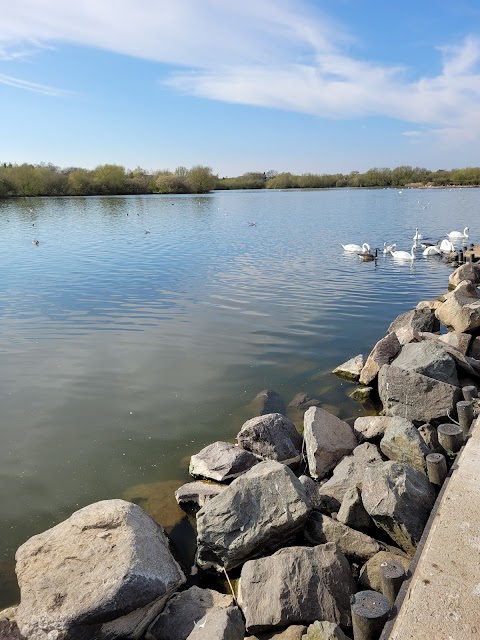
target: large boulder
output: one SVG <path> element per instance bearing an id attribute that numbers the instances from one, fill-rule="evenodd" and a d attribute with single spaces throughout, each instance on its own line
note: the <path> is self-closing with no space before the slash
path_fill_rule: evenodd
<path id="1" fill-rule="evenodd" d="M 205 478 L 219 482 L 227 482 L 233 480 L 247 471 L 260 461 L 251 453 L 231 443 L 217 441 L 207 446 L 198 453 L 192 456 L 190 461 L 189 472 L 193 477 Z"/>
<path id="2" fill-rule="evenodd" d="M 384 365 L 379 373 L 378 386 L 379 396 L 383 405 L 384 413 L 388 416 L 400 416 L 414 422 L 422 423 L 445 418 L 455 410 L 456 402 L 462 399 L 461 390 L 457 387 L 414 372 L 391 365 Z"/>
<path id="3" fill-rule="evenodd" d="M 345 557 L 333 543 L 312 547 L 293 547 L 282 549 L 271 556 L 247 562 L 242 568 L 238 598 L 239 604 L 244 614 L 248 632 L 261 631 L 270 627 L 280 627 L 296 623 L 307 624 L 319 620 L 326 620 L 347 626 L 351 626 L 350 597 L 357 590 L 348 563 Z"/>
<path id="4" fill-rule="evenodd" d="M 411 422 L 401 417 L 393 418 L 391 423 L 387 428 L 383 437 L 380 443 L 380 448 L 383 454 L 389 459 L 395 461 L 402 462 L 420 471 L 425 474 L 427 473 L 426 456 L 432 452 L 426 445 L 419 432 Z"/>
<path id="5" fill-rule="evenodd" d="M 192 586 L 187 590 L 174 595 L 168 602 L 165 608 L 155 621 L 150 625 L 145 636 L 146 640 L 185 640 L 194 629 L 197 622 L 210 611 L 233 606 L 234 602 L 232 595 L 225 595 L 211 589 L 203 589 L 197 586 Z"/>
<path id="6" fill-rule="evenodd" d="M 328 496 L 336 500 L 339 508 L 347 491 L 354 487 L 361 487 L 364 473 L 367 466 L 375 462 L 379 462 L 383 460 L 380 450 L 376 445 L 369 443 L 365 443 L 356 447 L 353 451 L 352 455 L 346 457 L 335 467 L 332 477 L 320 487 L 320 496 Z"/>
<path id="7" fill-rule="evenodd" d="M 211 499 L 227 488 L 223 485 L 212 482 L 202 481 L 196 481 L 184 484 L 175 491 L 175 498 L 182 509 L 189 512 L 196 512 L 202 507 Z"/>
<path id="8" fill-rule="evenodd" d="M 426 332 L 417 333 L 418 340 L 431 340 L 438 343 L 442 346 L 447 345 L 456 349 L 463 355 L 466 356 L 472 338 L 471 334 L 457 332 L 455 331 L 451 331 L 445 334 L 434 334 Z M 448 349 L 446 353 L 451 353 Z"/>
<path id="9" fill-rule="evenodd" d="M 439 323 L 432 308 L 424 307 L 420 308 L 414 309 L 397 316 L 392 322 L 388 328 L 387 333 L 397 333 L 397 334 L 403 330 L 409 329 L 414 332 L 430 332 L 434 333 L 440 329 Z"/>
<path id="10" fill-rule="evenodd" d="M 435 312 L 439 321 L 450 330 L 459 332 L 472 333 L 476 331 L 480 326 L 480 300 L 478 297 L 476 289 L 470 282 L 464 281 L 456 288 L 448 298 Z"/>
<path id="11" fill-rule="evenodd" d="M 459 285 L 462 281 L 468 281 L 476 285 L 480 285 L 480 264 L 474 263 L 469 262 L 458 267 L 454 272 L 450 274 L 449 279 L 449 285 L 455 287 Z"/>
<path id="12" fill-rule="evenodd" d="M 399 351 L 401 347 L 400 343 L 395 333 L 390 333 L 377 342 L 370 353 L 360 375 L 359 382 L 364 385 L 369 385 L 376 377 L 381 367 L 385 364 L 389 364 Z"/>
<path id="13" fill-rule="evenodd" d="M 88 506 L 76 512 L 64 522 L 28 540 L 16 551 L 17 575 L 21 592 L 21 600 L 17 613 L 17 621 L 20 631 L 30 640 L 48 640 L 66 637 L 70 640 L 125 638 L 139 638 L 153 619 L 159 614 L 172 594 L 185 582 L 185 577 L 170 552 L 167 539 L 162 529 L 139 506 L 120 500 L 106 500 Z"/>
<path id="14" fill-rule="evenodd" d="M 455 386 L 459 386 L 458 378 L 455 361 L 440 344 L 434 341 L 422 341 L 422 342 L 406 344 L 396 358 L 392 361 L 392 365 L 406 370 L 415 372 L 423 375 Z"/>
<path id="15" fill-rule="evenodd" d="M 277 391 L 269 389 L 264 389 L 257 394 L 251 403 L 250 406 L 251 411 L 254 416 L 264 415 L 272 413 L 279 413 L 284 415 L 286 410 L 285 404 L 281 396 Z"/>
<path id="16" fill-rule="evenodd" d="M 366 510 L 379 528 L 384 530 L 391 538 L 395 542 L 409 554 L 413 555 L 436 499 L 436 493 L 432 485 L 423 473 L 405 464 L 390 461 L 371 465 L 365 471 L 362 489 L 362 499 Z"/>
<path id="17" fill-rule="evenodd" d="M 314 479 L 319 479 L 325 476 L 344 456 L 349 454 L 358 444 L 352 429 L 348 424 L 319 407 L 311 407 L 306 412 L 304 418 L 304 432 L 305 446 L 310 474 Z"/>
<path id="18" fill-rule="evenodd" d="M 244 423 L 236 438 L 239 446 L 263 459 L 275 460 L 290 465 L 300 462 L 303 439 L 292 422 L 284 416 L 278 413 L 272 413 L 253 418 Z"/>
<path id="19" fill-rule="evenodd" d="M 245 635 L 245 625 L 240 611 L 238 607 L 230 607 L 228 608 L 213 609 L 207 612 L 203 618 L 196 623 L 187 640 L 243 640 Z"/>
<path id="20" fill-rule="evenodd" d="M 360 377 L 361 372 L 365 364 L 364 358 L 362 354 L 360 354 L 340 365 L 333 370 L 333 373 L 342 378 L 354 382 L 358 382 Z"/>
<path id="21" fill-rule="evenodd" d="M 361 587 L 382 593 L 381 567 L 382 563 L 390 561 L 400 562 L 407 572 L 411 562 L 410 558 L 388 551 L 380 551 L 366 562 L 361 568 L 358 582 Z"/>
<path id="22" fill-rule="evenodd" d="M 307 519 L 310 508 L 303 486 L 288 467 L 275 461 L 269 461 L 260 463 L 234 481 L 226 490 L 208 502 L 197 514 L 197 564 L 202 568 L 220 571 L 238 566 L 248 559 L 279 547 L 302 530 Z"/>

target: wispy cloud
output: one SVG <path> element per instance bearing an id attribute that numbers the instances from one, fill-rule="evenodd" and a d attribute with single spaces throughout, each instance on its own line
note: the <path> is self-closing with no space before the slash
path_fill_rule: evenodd
<path id="1" fill-rule="evenodd" d="M 55 87 L 33 82 L 27 81 L 11 76 L 0 73 L 0 83 L 8 86 L 33 92 L 49 96 L 60 97 L 67 97 L 75 95 L 73 92 Z"/>

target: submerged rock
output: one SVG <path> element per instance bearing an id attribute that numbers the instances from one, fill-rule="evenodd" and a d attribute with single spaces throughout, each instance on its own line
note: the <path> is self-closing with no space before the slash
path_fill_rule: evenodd
<path id="1" fill-rule="evenodd" d="M 175 497 L 180 507 L 184 510 L 189 512 L 193 512 L 197 511 L 201 508 L 211 499 L 220 493 L 226 488 L 225 485 L 204 481 L 195 481 L 183 485 L 175 491 Z"/>
<path id="2" fill-rule="evenodd" d="M 169 533 L 180 522 L 185 518 L 185 513 L 180 509 L 175 497 L 175 491 L 181 486 L 181 481 L 172 480 L 163 482 L 139 484 L 128 488 L 122 496 L 127 502 L 131 502 L 139 506 Z"/>
<path id="3" fill-rule="evenodd" d="M 256 416 L 274 413 L 279 413 L 284 415 L 286 411 L 285 403 L 280 395 L 277 391 L 269 389 L 265 389 L 260 391 L 250 404 L 252 415 Z"/>
<path id="4" fill-rule="evenodd" d="M 220 482 L 227 482 L 233 480 L 247 471 L 259 462 L 257 458 L 250 452 L 243 449 L 231 443 L 217 441 L 205 447 L 197 454 L 192 456 L 190 461 L 189 472 L 193 477 L 201 477 Z"/>
<path id="5" fill-rule="evenodd" d="M 290 465 L 300 463 L 303 439 L 292 422 L 284 416 L 278 413 L 273 413 L 250 419 L 244 423 L 237 437 L 238 444 L 244 449 L 263 459 L 275 460 Z"/>

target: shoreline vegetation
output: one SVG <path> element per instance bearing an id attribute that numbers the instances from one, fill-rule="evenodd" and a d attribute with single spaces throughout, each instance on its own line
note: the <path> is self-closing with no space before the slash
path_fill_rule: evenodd
<path id="1" fill-rule="evenodd" d="M 135 195 L 156 194 L 204 194 L 214 190 L 269 189 L 284 190 L 297 189 L 348 188 L 427 188 L 480 187 L 480 167 L 431 171 L 424 168 L 401 166 L 394 168 L 373 168 L 363 173 L 354 170 L 348 174 L 318 174 L 308 173 L 297 175 L 287 172 L 278 173 L 274 171 L 260 172 L 248 172 L 240 176 L 219 178 L 208 166 L 196 165 L 188 169 L 180 165 L 173 171 L 168 170 L 148 171 L 139 167 L 130 170 L 116 164 L 104 164 L 91 169 L 73 167 L 61 168 L 51 164 L 15 164 L 4 162 L 0 164 L 0 198 L 47 196 Z"/>

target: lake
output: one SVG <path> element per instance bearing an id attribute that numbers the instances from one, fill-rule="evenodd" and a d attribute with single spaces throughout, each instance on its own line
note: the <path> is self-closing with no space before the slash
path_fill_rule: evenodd
<path id="1" fill-rule="evenodd" d="M 433 299 L 445 290 L 451 268 L 439 259 L 419 257 L 413 264 L 397 263 L 381 253 L 377 262 L 362 263 L 356 255 L 345 254 L 339 243 L 368 243 L 374 248 L 395 240 L 399 249 L 410 249 L 415 228 L 434 241 L 454 229 L 470 228 L 470 240 L 479 241 L 480 190 L 342 190 L 217 192 L 203 196 L 160 196 L 20 199 L 0 202 L 1 273 L 0 390 L 0 608 L 18 599 L 13 570 L 14 550 L 29 537 L 59 522 L 79 508 L 98 499 L 147 496 L 162 511 L 162 495 L 188 479 L 188 457 L 215 440 L 232 440 L 249 414 L 248 404 L 262 388 L 277 389 L 287 404 L 297 392 L 304 392 L 337 409 L 340 417 L 350 420 L 364 413 L 364 407 L 347 396 L 354 387 L 330 374 L 334 367 L 359 353 L 367 354 L 395 316 L 415 306 L 420 299 Z"/>

